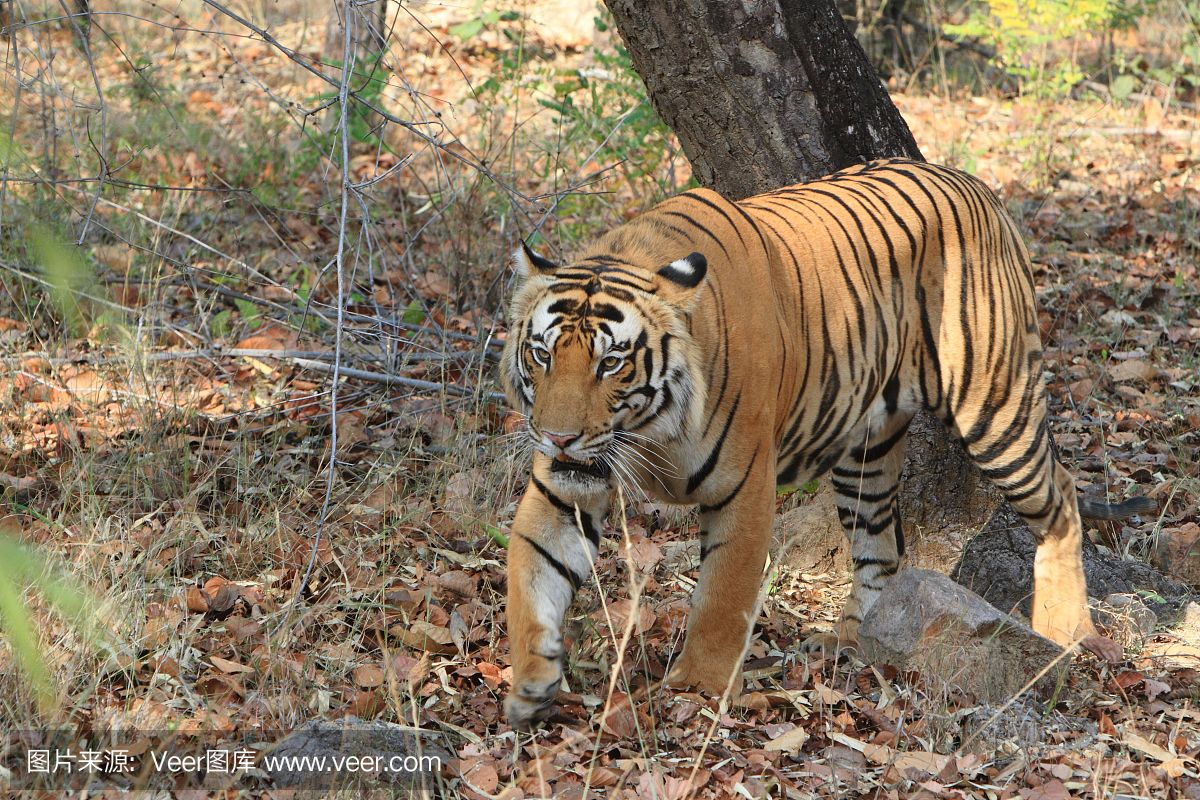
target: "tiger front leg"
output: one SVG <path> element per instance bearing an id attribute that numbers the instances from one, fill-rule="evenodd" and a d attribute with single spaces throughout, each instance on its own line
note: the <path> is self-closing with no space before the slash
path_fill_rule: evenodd
<path id="1" fill-rule="evenodd" d="M 550 715 L 562 678 L 566 653 L 562 635 L 563 619 L 577 589 L 592 575 L 592 564 L 597 552 L 600 526 L 606 516 L 606 497 L 584 504 L 577 510 L 535 478 L 530 484 L 518 508 L 508 549 L 506 615 L 513 675 L 511 689 L 504 703 L 506 715 L 513 729 L 528 730 Z"/>
<path id="2" fill-rule="evenodd" d="M 774 461 L 759 452 L 742 481 L 732 492 L 712 505 L 700 507 L 701 535 L 701 558 L 700 575 L 694 595 L 684 649 L 667 676 L 667 683 L 681 687 L 695 687 L 715 695 L 739 695 L 742 686 L 741 669 L 750 634 L 758 613 L 758 599 L 764 576 L 764 568 L 769 548 L 774 507 Z"/>

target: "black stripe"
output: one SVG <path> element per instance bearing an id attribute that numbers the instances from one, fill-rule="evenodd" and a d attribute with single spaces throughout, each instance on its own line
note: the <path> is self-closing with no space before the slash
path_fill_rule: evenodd
<path id="1" fill-rule="evenodd" d="M 691 192 L 686 192 L 679 197 L 691 199 L 711 208 L 722 216 L 733 230 L 743 247 L 746 248 L 746 244 L 740 230 L 728 213 L 718 205 L 707 199 Z"/>
<path id="2" fill-rule="evenodd" d="M 874 445 L 867 449 L 865 454 L 861 448 L 852 448 L 850 456 L 861 463 L 869 463 L 877 460 L 888 454 L 893 448 L 907 433 L 908 425 L 903 425 L 894 433 L 885 440 Z"/>
<path id="3" fill-rule="evenodd" d="M 868 504 L 874 504 L 889 500 L 896 487 L 892 486 L 879 493 L 863 491 L 860 485 L 845 484 L 837 480 L 831 480 L 831 484 L 839 495 L 846 499 Z"/>
<path id="4" fill-rule="evenodd" d="M 699 510 L 701 514 L 713 513 L 719 511 L 733 501 L 740 492 L 749 476 L 757 457 L 757 448 L 743 476 L 731 493 L 717 503 L 709 506 L 700 505 Z"/>
<path id="5" fill-rule="evenodd" d="M 896 562 L 892 559 L 884 559 L 872 557 L 853 557 L 853 565 L 855 569 L 871 566 L 882 566 L 891 567 Z"/>
<path id="6" fill-rule="evenodd" d="M 533 547 L 537 553 L 543 557 L 572 587 L 573 591 L 577 591 L 583 583 L 583 579 L 577 575 L 564 564 L 534 540 L 527 537 L 521 537 Z"/>
<path id="7" fill-rule="evenodd" d="M 687 493 L 692 494 L 712 472 L 716 464 L 730 429 L 740 403 L 740 394 L 735 398 L 730 412 L 727 418 L 726 423 L 717 441 L 702 466 L 688 478 Z"/>
<path id="8" fill-rule="evenodd" d="M 541 494 L 559 511 L 574 521 L 577 508 L 568 504 L 552 492 L 535 476 L 531 476 L 532 482 Z M 590 514 L 579 508 L 579 518 L 583 526 L 583 533 L 591 544 L 598 548 L 600 535 Z"/>
<path id="9" fill-rule="evenodd" d="M 724 255 L 728 258 L 729 254 L 721 238 L 712 233 L 708 228 L 694 219 L 688 214 L 672 210 L 662 212 L 665 214 L 677 217 L 682 219 L 710 237 L 720 248 Z"/>

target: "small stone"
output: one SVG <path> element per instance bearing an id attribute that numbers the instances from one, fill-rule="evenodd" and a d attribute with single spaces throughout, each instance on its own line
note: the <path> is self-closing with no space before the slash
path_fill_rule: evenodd
<path id="1" fill-rule="evenodd" d="M 929 570 L 907 569 L 894 576 L 864 618 L 859 631 L 859 650 L 868 661 L 919 671 L 926 680 L 935 680 L 989 702 L 1003 701 L 1019 692 L 1045 668 L 1047 673 L 1034 683 L 1038 692 L 1050 692 L 1064 675 L 1071 660 L 1056 643 L 1037 634 L 1027 625 L 991 606 L 983 598 L 941 574 Z"/>
<path id="2" fill-rule="evenodd" d="M 795 507 L 776 515 L 774 522 L 773 539 L 775 547 L 780 553 L 790 571 L 816 573 L 847 571 L 851 565 L 847 537 L 838 518 L 832 492 L 823 487 L 815 496 Z"/>

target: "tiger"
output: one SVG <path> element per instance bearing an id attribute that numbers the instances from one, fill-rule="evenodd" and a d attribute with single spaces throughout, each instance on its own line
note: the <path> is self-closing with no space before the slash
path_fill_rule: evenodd
<path id="1" fill-rule="evenodd" d="M 577 591 L 590 577 L 617 486 L 667 502 L 699 506 L 700 567 L 682 650 L 666 674 L 667 684 L 719 694 L 738 691 L 770 543 L 777 490 L 830 474 L 838 515 L 850 542 L 853 584 L 833 632 L 809 637 L 805 649 L 854 648 L 860 622 L 900 567 L 905 548 L 896 496 L 907 430 L 916 411 L 928 408 L 962 442 L 971 459 L 1029 525 L 1037 537 L 1031 622 L 1034 630 L 1064 647 L 1079 642 L 1105 660 L 1120 661 L 1123 649 L 1097 632 L 1089 615 L 1081 552 L 1080 502 L 1091 516 L 1125 517 L 1147 510 L 1147 497 L 1112 505 L 1077 499 L 1073 478 L 1057 460 L 1047 423 L 1041 347 L 1030 257 L 1014 220 L 986 184 L 960 170 L 919 161 L 893 158 L 847 168 L 823 178 L 734 201 L 704 187 L 683 192 L 602 235 L 564 266 L 521 244 L 512 255 L 514 281 L 499 374 L 510 406 L 523 416 L 533 451 L 531 476 L 512 523 L 507 558 L 506 618 L 513 673 L 504 711 L 514 729 L 529 729 L 551 714 L 564 669 L 563 618 Z"/>

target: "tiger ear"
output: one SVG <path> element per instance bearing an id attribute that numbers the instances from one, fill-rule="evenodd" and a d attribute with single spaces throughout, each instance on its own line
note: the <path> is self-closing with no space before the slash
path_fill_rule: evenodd
<path id="1" fill-rule="evenodd" d="M 512 253 L 512 264 L 518 280 L 522 282 L 532 275 L 551 275 L 558 269 L 559 265 L 535 253 L 523 240 L 520 246 Z"/>
<path id="2" fill-rule="evenodd" d="M 690 307 L 707 273 L 707 258 L 697 251 L 671 262 L 657 271 L 657 275 L 662 279 L 658 281 L 657 293 L 670 301 Z"/>

